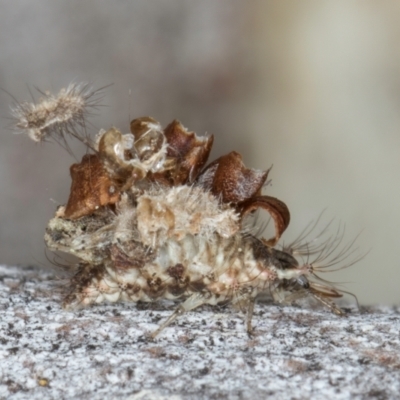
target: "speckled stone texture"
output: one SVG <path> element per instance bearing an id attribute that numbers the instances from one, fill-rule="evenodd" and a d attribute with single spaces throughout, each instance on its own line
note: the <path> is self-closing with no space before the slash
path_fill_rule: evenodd
<path id="1" fill-rule="evenodd" d="M 155 341 L 149 340 L 147 334 L 155 329 L 159 323 L 171 313 L 174 305 L 162 304 L 141 305 L 131 304 L 103 304 L 75 312 L 67 312 L 61 309 L 55 275 L 35 268 L 9 267 L 2 266 L 0 270 L 0 398 L 11 399 L 259 399 L 270 397 L 284 399 L 400 399 L 400 311 L 399 307 L 365 309 L 360 314 L 338 317 L 327 312 L 262 304 L 256 306 L 254 318 L 255 333 L 253 339 L 247 336 L 242 315 L 228 307 L 205 307 L 182 316 L 176 323 L 165 329 Z"/>

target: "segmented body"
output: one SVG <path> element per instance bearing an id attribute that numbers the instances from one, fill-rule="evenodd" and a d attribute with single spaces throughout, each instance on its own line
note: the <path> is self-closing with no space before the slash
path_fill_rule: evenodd
<path id="1" fill-rule="evenodd" d="M 266 290 L 277 279 L 276 250 L 266 248 L 255 238 L 238 234 L 229 238 L 222 238 L 216 234 L 212 239 L 187 234 L 181 241 L 172 239 L 156 250 L 153 259 L 141 266 L 135 266 L 135 260 L 131 261 L 114 246 L 111 251 L 115 254 L 113 258 L 106 259 L 103 264 L 90 271 L 94 278 L 79 289 L 77 293 L 74 288 L 74 296 L 66 301 L 67 307 L 80 304 L 85 305 L 106 301 L 154 301 L 160 299 L 177 299 L 186 298 L 195 293 L 203 293 L 206 304 L 216 304 L 228 301 L 234 303 L 238 301 L 245 295 L 255 298 L 259 293 Z M 82 267 L 82 282 L 84 278 L 86 267 Z"/>
<path id="2" fill-rule="evenodd" d="M 195 293 L 203 293 L 206 303 L 215 304 L 228 301 L 234 303 L 240 301 L 243 297 L 254 298 L 278 279 L 280 271 L 284 270 L 282 252 L 267 246 L 253 236 L 235 228 L 235 214 L 228 214 L 228 218 L 220 219 L 218 229 L 200 225 L 196 219 L 186 220 L 185 229 L 188 234 L 182 234 L 182 228 L 174 213 L 184 214 L 192 210 L 193 204 L 188 200 L 194 193 L 197 197 L 196 209 L 205 219 L 214 213 L 224 215 L 217 199 L 207 196 L 201 200 L 199 190 L 185 186 L 176 191 L 180 194 L 184 193 L 186 201 L 169 207 L 167 199 L 163 205 L 159 192 L 171 193 L 171 189 L 166 188 L 150 191 L 134 200 L 126 198 L 120 214 L 105 210 L 73 221 L 58 215 L 49 222 L 45 237 L 48 248 L 71 253 L 82 260 L 80 270 L 74 278 L 78 288 L 74 284 L 72 293 L 67 297 L 65 304 L 67 308 L 104 301 L 154 301 L 162 298 L 171 299 L 186 298 Z M 156 206 L 149 208 L 148 193 L 153 193 L 153 198 L 158 199 Z M 142 211 L 143 196 L 146 200 L 147 212 Z M 298 265 L 293 257 L 286 255 L 291 264 Z M 168 225 L 165 220 L 171 221 L 171 213 L 174 223 Z M 203 210 L 202 201 L 208 202 Z M 160 207 L 164 213 L 156 212 Z M 92 278 L 87 280 L 88 271 Z M 58 213 L 62 216 L 63 208 Z"/>
<path id="3" fill-rule="evenodd" d="M 258 295 L 263 292 L 277 292 L 282 282 L 292 282 L 295 287 L 300 276 L 307 274 L 308 270 L 299 266 L 295 258 L 288 253 L 267 246 L 254 236 L 240 231 L 225 238 L 217 233 L 176 235 L 172 229 L 171 237 L 167 238 L 156 229 L 156 245 L 152 247 L 144 245 L 140 240 L 140 232 L 137 213 L 130 213 L 132 220 L 128 224 L 132 229 L 119 231 L 118 216 L 108 212 L 102 212 L 88 217 L 72 221 L 59 217 L 53 218 L 49 223 L 45 237 L 47 246 L 53 250 L 69 251 L 87 262 L 82 262 L 73 279 L 70 292 L 65 299 L 64 306 L 69 309 L 105 301 L 114 302 L 120 301 L 149 302 L 166 299 L 183 301 L 181 312 L 189 310 L 203 304 L 215 305 L 222 303 L 229 303 L 249 313 L 248 328 L 250 330 L 252 307 Z M 99 230 L 97 222 L 103 218 L 103 225 Z M 158 222 L 159 227 L 166 225 L 161 218 Z"/>

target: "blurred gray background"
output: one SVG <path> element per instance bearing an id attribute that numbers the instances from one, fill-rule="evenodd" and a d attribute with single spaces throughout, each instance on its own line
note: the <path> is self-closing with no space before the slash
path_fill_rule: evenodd
<path id="1" fill-rule="evenodd" d="M 300 1 L 166 0 L 139 1 L 73 0 L 61 3 L 50 0 L 1 0 L 0 5 L 0 86 L 21 101 L 28 100 L 34 87 L 57 92 L 70 82 L 91 82 L 96 88 L 113 83 L 105 92 L 104 106 L 91 121 L 93 133 L 113 125 L 127 133 L 131 118 L 150 114 L 164 125 L 177 117 L 186 126 L 200 134 L 207 132 L 216 134 L 212 159 L 234 149 L 242 152 L 247 166 L 262 169 L 274 165 L 270 176 L 273 180 L 266 193 L 286 201 L 292 213 L 292 222 L 283 238 L 288 242 L 326 208 L 323 219 L 326 224 L 332 217 L 346 223 L 346 241 L 363 231 L 357 242 L 362 251 L 372 250 L 363 260 L 350 268 L 325 277 L 348 283 L 344 287 L 357 294 L 362 303 L 400 303 L 400 188 L 398 184 L 400 167 L 400 1 L 304 0 Z M 36 264 L 49 267 L 44 251 L 43 235 L 46 224 L 58 204 L 66 203 L 70 184 L 69 167 L 75 160 L 61 148 L 52 144 L 36 145 L 25 136 L 13 134 L 8 128 L 11 97 L 2 91 L 0 95 L 1 137 L 0 156 L 1 212 L 0 262 L 7 264 Z M 83 147 L 72 145 L 78 159 L 84 152 Z"/>

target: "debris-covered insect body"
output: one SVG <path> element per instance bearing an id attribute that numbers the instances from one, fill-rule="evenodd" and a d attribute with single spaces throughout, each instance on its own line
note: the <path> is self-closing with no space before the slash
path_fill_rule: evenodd
<path id="1" fill-rule="evenodd" d="M 80 260 L 63 303 L 66 309 L 70 309 L 104 301 L 155 301 L 161 299 L 178 299 L 181 303 L 173 314 L 153 335 L 154 336 L 181 314 L 203 304 L 229 303 L 247 312 L 247 330 L 251 332 L 251 320 L 254 304 L 258 295 L 267 292 L 277 301 L 288 302 L 304 297 L 312 297 L 329 307 L 334 312 L 340 315 L 341 311 L 330 299 L 342 296 L 333 286 L 315 282 L 317 268 L 311 263 L 299 264 L 292 248 L 276 249 L 276 244 L 289 223 L 290 215 L 287 207 L 281 200 L 261 194 L 269 172 L 245 168 L 240 153 L 232 152 L 206 165 L 213 141 L 213 136 L 199 137 L 175 120 L 164 129 L 151 116 L 132 120 L 129 133 L 123 134 L 116 128 L 100 131 L 95 140 L 91 140 L 84 129 L 83 117 L 72 107 L 68 115 L 68 103 L 59 104 L 66 97 L 81 94 L 83 111 L 91 104 L 84 104 L 97 92 L 88 91 L 87 86 L 71 86 L 55 97 L 48 94 L 37 104 L 24 103 L 14 108 L 18 128 L 25 130 L 34 141 L 63 138 L 69 134 L 83 142 L 89 150 L 80 163 L 72 165 L 70 170 L 72 181 L 69 199 L 65 206 L 60 206 L 46 228 L 45 243 L 50 250 L 72 254 Z M 244 220 L 258 209 L 265 209 L 275 223 L 275 236 L 269 239 L 255 237 L 245 224 Z M 66 120 L 52 116 L 59 109 L 72 118 Z M 39 122 L 44 109 L 48 116 L 42 127 Z"/>

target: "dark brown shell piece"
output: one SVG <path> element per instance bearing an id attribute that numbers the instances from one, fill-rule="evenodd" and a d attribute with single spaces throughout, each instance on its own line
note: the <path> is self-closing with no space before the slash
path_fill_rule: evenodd
<path id="1" fill-rule="evenodd" d="M 207 161 L 212 147 L 214 138 L 213 135 L 206 137 L 199 137 L 193 132 L 189 132 L 178 120 L 174 120 L 165 128 L 164 132 L 168 145 L 167 156 L 176 160 L 174 168 L 169 171 L 170 178 L 175 186 L 176 185 L 193 182 L 196 178 Z"/>
<path id="2" fill-rule="evenodd" d="M 221 198 L 224 203 L 229 203 L 238 204 L 246 201 L 259 193 L 267 178 L 269 171 L 263 171 L 246 168 L 239 153 L 233 151 L 233 152 L 221 157 L 214 162 L 219 165 L 215 169 L 211 190 L 214 195 Z"/>
<path id="3" fill-rule="evenodd" d="M 275 223 L 275 237 L 268 240 L 263 240 L 264 244 L 271 246 L 277 243 L 282 234 L 287 227 L 290 221 L 290 214 L 286 205 L 281 201 L 273 197 L 267 196 L 261 196 L 261 190 L 268 176 L 269 170 L 262 171 L 246 168 L 239 153 L 235 152 L 231 152 L 209 164 L 201 173 L 198 178 L 196 184 L 202 187 L 206 190 L 210 190 L 215 196 L 220 197 L 222 202 L 232 204 L 238 211 L 243 219 L 245 215 L 259 208 L 262 208 L 269 212 Z"/>
<path id="4" fill-rule="evenodd" d="M 290 213 L 288 208 L 285 203 L 276 198 L 268 196 L 255 196 L 242 204 L 241 209 L 241 216 L 242 220 L 247 214 L 260 208 L 266 210 L 271 216 L 274 221 L 275 227 L 275 237 L 268 239 L 262 239 L 263 243 L 268 246 L 274 246 L 278 241 L 282 234 L 286 229 L 289 224 L 290 220 Z"/>
<path id="5" fill-rule="evenodd" d="M 120 199 L 120 194 L 116 184 L 111 181 L 102 163 L 97 155 L 85 155 L 82 159 L 81 163 L 77 164 L 73 164 L 70 168 L 70 172 L 72 180 L 70 195 L 64 214 L 64 218 L 71 219 L 76 219 L 91 214 L 100 207 L 116 203 Z"/>

